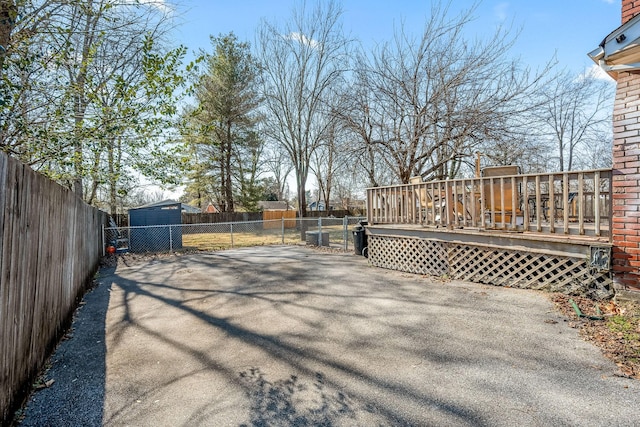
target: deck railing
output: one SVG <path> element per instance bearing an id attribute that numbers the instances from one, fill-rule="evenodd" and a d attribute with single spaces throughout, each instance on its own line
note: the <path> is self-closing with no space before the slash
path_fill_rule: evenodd
<path id="1" fill-rule="evenodd" d="M 475 228 L 483 230 L 494 230 L 610 237 L 610 230 L 612 206 L 611 191 L 611 169 L 538 174 L 525 174 L 439 181 L 371 188 L 367 189 L 368 224 L 409 224 L 449 228 Z"/>

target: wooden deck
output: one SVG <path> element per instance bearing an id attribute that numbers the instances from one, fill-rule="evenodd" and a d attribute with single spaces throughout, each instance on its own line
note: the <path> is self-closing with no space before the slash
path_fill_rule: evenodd
<path id="1" fill-rule="evenodd" d="M 368 251 L 370 263 L 375 266 L 414 273 L 448 277 L 490 284 L 576 293 L 605 299 L 613 295 L 613 281 L 610 269 L 612 246 L 610 228 L 611 220 L 610 169 L 556 174 L 520 175 L 428 182 L 368 189 Z"/>
<path id="2" fill-rule="evenodd" d="M 371 188 L 367 189 L 368 224 L 418 225 L 450 229 L 471 229 L 495 232 L 521 232 L 552 236 L 561 235 L 604 237 L 610 238 L 612 204 L 611 191 L 611 169 L 567 173 L 496 176 L 468 179 L 422 182 L 402 185 Z"/>

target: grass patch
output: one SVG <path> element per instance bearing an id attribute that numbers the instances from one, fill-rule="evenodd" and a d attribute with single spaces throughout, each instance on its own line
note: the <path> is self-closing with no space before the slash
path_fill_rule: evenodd
<path id="1" fill-rule="evenodd" d="M 223 232 L 185 233 L 182 234 L 182 240 L 183 248 L 187 249 L 203 251 L 214 251 L 232 248 L 284 244 L 286 245 L 295 244 L 305 241 L 304 237 L 299 229 L 284 229 L 284 239 L 281 228 L 250 230 L 234 229 L 233 234 L 230 229 Z M 321 231 L 329 233 L 329 241 L 333 243 L 342 243 L 344 239 L 343 225 L 333 225 L 331 226 L 323 226 Z M 317 227 L 308 227 L 308 231 L 317 231 Z"/>
<path id="2" fill-rule="evenodd" d="M 608 319 L 607 326 L 612 332 L 617 334 L 625 340 L 634 341 L 640 340 L 640 322 L 638 317 L 632 317 L 624 315 L 615 315 Z"/>

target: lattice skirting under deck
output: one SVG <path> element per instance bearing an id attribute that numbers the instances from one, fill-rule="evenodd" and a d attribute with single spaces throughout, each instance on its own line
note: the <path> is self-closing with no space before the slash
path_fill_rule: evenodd
<path id="1" fill-rule="evenodd" d="M 449 268 L 448 269 L 447 250 L 445 244 L 441 242 L 417 238 L 405 238 L 375 237 L 369 236 L 368 241 L 369 261 L 373 266 L 419 274 L 426 274 L 436 276 L 441 276 L 448 274 Z"/>
<path id="2" fill-rule="evenodd" d="M 564 292 L 573 295 L 585 295 L 599 299 L 613 296 L 613 281 L 610 272 L 593 270 L 590 266 L 587 258 L 559 256 L 531 252 L 436 241 L 427 239 L 410 237 L 368 236 L 369 262 L 373 266 L 413 273 L 437 276 L 447 276 L 452 278 L 494 285 Z"/>

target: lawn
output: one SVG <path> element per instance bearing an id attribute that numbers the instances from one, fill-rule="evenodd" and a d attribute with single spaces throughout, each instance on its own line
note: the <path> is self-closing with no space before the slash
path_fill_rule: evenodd
<path id="1" fill-rule="evenodd" d="M 305 240 L 301 237 L 301 233 L 299 229 L 285 229 L 283 238 L 282 229 L 274 229 L 249 230 L 242 230 L 230 232 L 215 232 L 183 233 L 182 238 L 183 248 L 188 250 L 213 251 L 231 248 L 283 244 L 297 244 Z M 344 244 L 344 230 L 342 225 L 322 226 L 322 232 L 329 232 L 329 240 L 330 244 Z M 310 227 L 307 231 L 316 231 L 317 227 Z"/>

